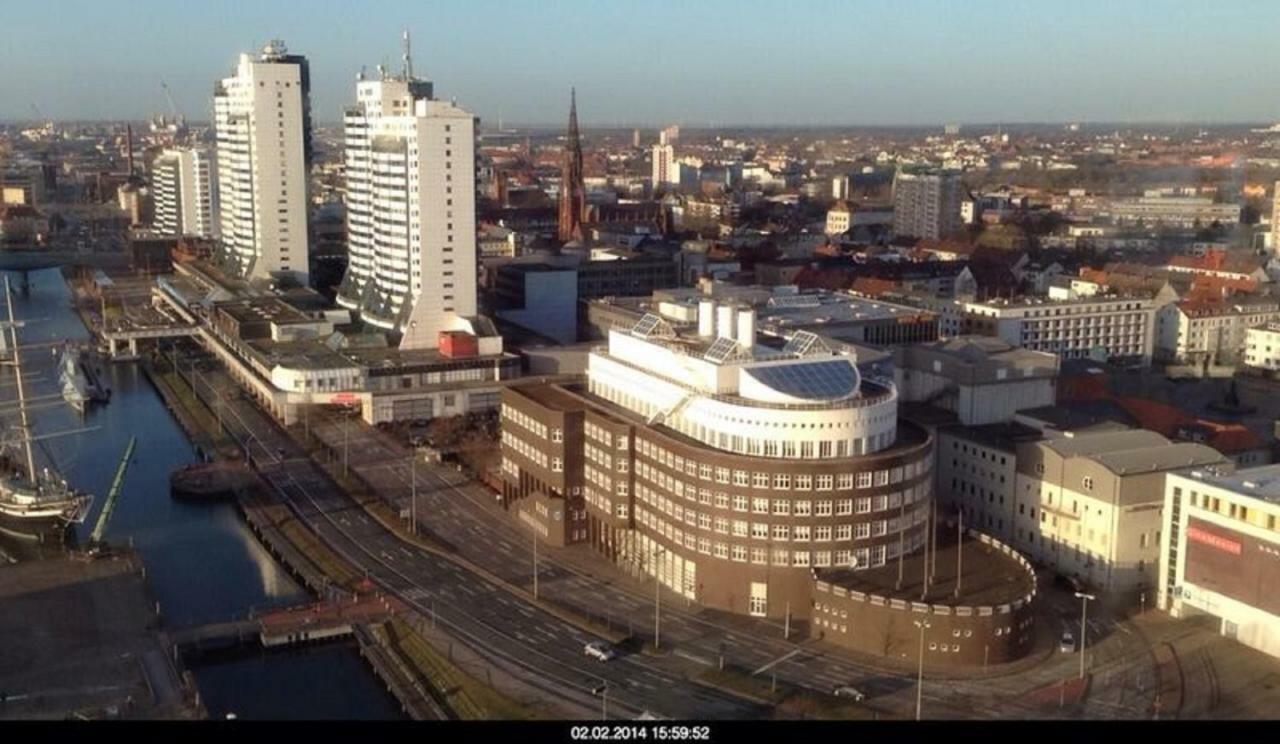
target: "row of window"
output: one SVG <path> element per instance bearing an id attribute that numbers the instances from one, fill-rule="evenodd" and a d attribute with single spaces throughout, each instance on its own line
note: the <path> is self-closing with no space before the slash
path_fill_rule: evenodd
<path id="1" fill-rule="evenodd" d="M 790 459 L 840 458 L 863 455 L 879 451 L 892 445 L 896 436 L 896 429 L 890 423 L 889 428 L 866 437 L 844 437 L 832 440 L 800 440 L 780 434 L 780 439 L 766 439 L 733 433 L 739 426 L 726 420 L 722 429 L 692 420 L 681 411 L 663 420 L 665 425 L 700 442 L 718 449 L 743 455 Z M 637 397 L 617 388 L 603 383 L 593 377 L 589 382 L 589 392 L 646 418 L 665 414 L 665 410 L 649 399 Z M 777 426 L 820 427 L 824 424 L 779 424 Z"/>
<path id="2" fill-rule="evenodd" d="M 1255 514 L 1247 507 L 1231 500 L 1227 501 L 1225 510 L 1220 497 L 1201 494 L 1193 490 L 1190 494 L 1190 505 L 1257 526 L 1264 526 L 1267 530 L 1277 531 L 1277 517 L 1273 514 Z M 1181 498 L 1181 488 L 1175 488 L 1173 494 L 1175 498 Z M 1251 516 L 1259 517 L 1251 521 Z"/>
<path id="3" fill-rule="evenodd" d="M 801 567 L 870 568 L 885 565 L 886 561 L 897 557 L 899 547 L 897 542 L 862 548 L 829 550 L 794 550 L 786 548 L 764 547 L 718 541 L 683 530 L 643 507 L 636 507 L 637 522 L 676 545 L 723 560 L 761 565 Z M 907 554 L 923 545 L 924 535 L 918 534 L 907 540 L 904 549 Z"/>
<path id="4" fill-rule="evenodd" d="M 550 464 L 548 456 L 543 452 L 529 445 L 519 438 L 509 432 L 503 431 L 501 437 L 503 446 L 511 449 L 543 468 L 548 468 Z"/>
<path id="5" fill-rule="evenodd" d="M 544 439 L 548 438 L 548 427 L 544 424 L 531 417 L 519 410 L 509 406 L 502 406 L 502 417 L 516 425 L 521 427 L 538 437 Z"/>
<path id="6" fill-rule="evenodd" d="M 854 514 L 866 514 L 899 508 L 924 499 L 931 493 L 932 482 L 926 480 L 902 490 L 880 495 L 854 498 L 822 499 L 768 498 L 764 496 L 750 496 L 740 493 L 732 494 L 686 483 L 640 461 L 636 468 L 638 477 L 656 486 L 661 492 L 689 502 L 733 511 L 786 516 L 816 517 L 847 516 Z"/>
<path id="7" fill-rule="evenodd" d="M 642 484 L 637 484 L 637 499 L 676 520 L 701 530 L 743 537 L 789 541 L 845 541 L 883 536 L 904 527 L 922 523 L 926 517 L 927 506 L 886 519 L 832 525 L 784 524 L 732 519 L 685 507 L 646 487 Z"/>
<path id="8" fill-rule="evenodd" d="M 780 490 L 845 490 L 878 487 L 902 482 L 927 472 L 928 460 L 924 459 L 887 469 L 854 473 L 823 474 L 819 475 L 753 472 L 708 464 L 678 455 L 643 438 L 638 438 L 636 444 L 639 453 L 674 471 L 723 484 L 732 483 L 739 486 Z"/>
<path id="9" fill-rule="evenodd" d="M 606 447 L 615 447 L 615 438 L 611 432 L 589 421 L 584 422 L 584 433 L 587 438 L 601 443 Z M 627 450 L 629 446 L 629 438 L 625 435 L 618 435 L 616 438 L 616 449 L 621 450 Z"/>

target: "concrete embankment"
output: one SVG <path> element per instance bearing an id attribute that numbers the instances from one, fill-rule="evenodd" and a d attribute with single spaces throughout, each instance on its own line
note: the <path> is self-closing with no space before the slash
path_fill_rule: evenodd
<path id="1" fill-rule="evenodd" d="M 0 719 L 196 718 L 201 715 L 194 687 L 188 685 L 172 660 L 162 634 L 158 632 L 159 608 L 147 589 L 142 563 L 132 551 L 122 550 L 109 557 L 92 560 L 68 557 L 40 560 L 0 568 L 0 638 L 0 689 L 6 697 L 0 704 Z"/>

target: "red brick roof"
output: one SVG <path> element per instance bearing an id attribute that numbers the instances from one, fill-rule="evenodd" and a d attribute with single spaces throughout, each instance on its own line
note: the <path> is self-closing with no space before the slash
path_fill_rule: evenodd
<path id="1" fill-rule="evenodd" d="M 1142 428 L 1154 431 L 1174 440 L 1189 440 L 1195 432 L 1203 435 L 1204 444 L 1224 454 L 1230 454 L 1265 448 L 1268 442 L 1241 424 L 1214 421 L 1198 417 L 1171 404 L 1135 396 L 1118 396 L 1111 394 L 1104 375 L 1087 374 L 1061 378 L 1059 382 L 1059 403 L 1064 404 L 1075 401 L 1111 400 L 1125 410 Z"/>

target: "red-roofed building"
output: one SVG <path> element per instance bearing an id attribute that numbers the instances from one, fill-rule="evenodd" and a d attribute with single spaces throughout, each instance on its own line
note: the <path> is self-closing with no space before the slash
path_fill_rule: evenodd
<path id="1" fill-rule="evenodd" d="M 1272 462 L 1272 448 L 1265 439 L 1239 423 L 1214 421 L 1202 418 L 1168 403 L 1135 396 L 1117 396 L 1110 393 L 1104 374 L 1086 374 L 1059 378 L 1058 387 L 1059 405 L 1068 406 L 1073 402 L 1110 401 L 1122 408 L 1141 428 L 1156 432 L 1173 440 L 1199 443 L 1211 447 L 1241 466 L 1250 466 Z"/>
<path id="2" fill-rule="evenodd" d="M 1167 268 L 1172 271 L 1193 273 L 1232 279 L 1252 279 L 1260 283 L 1270 281 L 1256 256 L 1248 254 L 1232 253 L 1219 249 L 1210 249 L 1202 256 L 1175 256 L 1168 261 Z"/>

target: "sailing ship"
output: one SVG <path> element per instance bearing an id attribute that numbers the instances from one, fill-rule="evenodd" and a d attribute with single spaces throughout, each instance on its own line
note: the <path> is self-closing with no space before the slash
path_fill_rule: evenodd
<path id="1" fill-rule="evenodd" d="M 11 359 L 6 363 L 14 368 L 18 397 L 19 426 L 16 431 L 21 442 L 23 462 L 6 467 L 0 475 L 0 520 L 28 532 L 42 532 L 49 529 L 64 530 L 69 525 L 83 522 L 92 502 L 92 496 L 73 488 L 55 471 L 45 468 L 36 469 L 23 374 L 10 286 L 6 276 L 5 291 L 9 319 L 7 324 L 11 345 Z"/>

